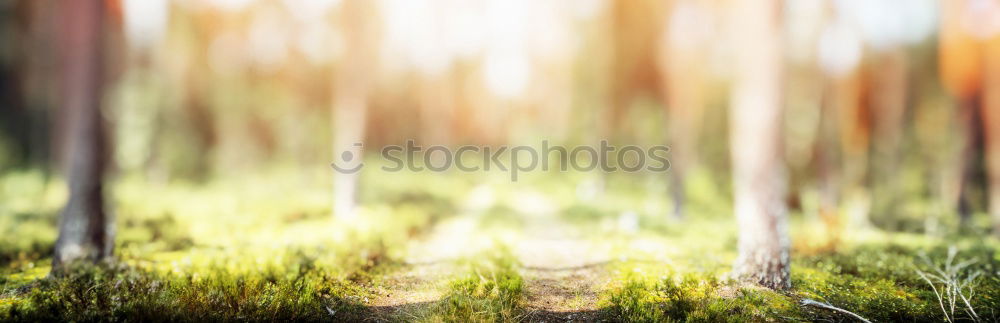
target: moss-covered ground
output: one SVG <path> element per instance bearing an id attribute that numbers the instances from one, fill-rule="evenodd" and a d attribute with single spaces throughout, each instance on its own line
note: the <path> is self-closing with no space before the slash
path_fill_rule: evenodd
<path id="1" fill-rule="evenodd" d="M 1000 320 L 1000 243 L 975 230 L 951 233 L 888 232 L 874 227 L 847 230 L 834 238 L 806 205 L 792 213 L 792 289 L 778 292 L 731 282 L 726 275 L 735 256 L 736 236 L 726 192 L 714 189 L 710 178 L 694 176 L 687 217 L 672 221 L 664 181 L 638 175 L 611 176 L 603 182 L 587 174 L 560 173 L 528 176 L 512 184 L 504 176 L 457 174 L 369 174 L 361 180 L 361 208 L 354 218 L 331 217 L 327 182 L 293 171 L 201 183 L 152 183 L 126 177 L 114 179 L 112 193 L 117 226 L 116 261 L 93 266 L 77 266 L 61 277 L 49 277 L 50 252 L 56 237 L 57 214 L 66 194 L 62 184 L 35 171 L 0 174 L 0 321 L 415 321 L 430 322 L 595 321 L 852 321 L 846 314 L 801 303 L 805 300 L 823 302 L 875 321 L 943 321 Z M 920 275 L 953 276 L 969 303 L 958 297 L 953 310 L 945 281 L 924 280 Z M 948 264 L 965 266 L 939 274 Z"/>

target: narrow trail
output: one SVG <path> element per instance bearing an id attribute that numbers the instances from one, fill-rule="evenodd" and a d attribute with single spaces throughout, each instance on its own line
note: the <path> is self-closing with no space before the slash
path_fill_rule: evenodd
<path id="1" fill-rule="evenodd" d="M 406 251 L 403 268 L 387 275 L 374 292 L 379 296 L 370 304 L 376 313 L 375 321 L 393 321 L 406 318 L 425 309 L 441 299 L 446 291 L 448 281 L 461 272 L 462 268 L 455 260 L 472 255 L 483 247 L 474 234 L 478 232 L 479 219 L 467 216 L 460 216 L 437 223 L 425 238 L 411 242 Z"/>
<path id="2" fill-rule="evenodd" d="M 586 238 L 583 232 L 553 215 L 525 215 L 523 226 L 517 230 L 482 227 L 483 216 L 469 215 L 452 218 L 435 225 L 424 239 L 413 241 L 407 249 L 404 268 L 386 276 L 376 291 L 378 298 L 369 303 L 374 308 L 379 320 L 402 319 L 432 305 L 447 293 L 447 283 L 467 269 L 457 260 L 489 254 L 499 243 L 506 246 L 519 265 L 519 271 L 525 282 L 525 307 L 527 311 L 526 321 L 592 321 L 597 320 L 599 289 L 609 281 L 608 268 L 610 249 Z"/>
<path id="3" fill-rule="evenodd" d="M 515 242 L 514 253 L 521 265 L 521 275 L 525 278 L 528 321 L 595 321 L 599 317 L 598 306 L 599 289 L 607 284 L 609 277 L 607 266 L 610 260 L 610 251 L 608 247 L 596 244 L 576 228 L 555 218 L 545 217 L 529 222 L 524 233 L 524 237 Z"/>
<path id="4" fill-rule="evenodd" d="M 375 321 L 392 321 L 396 319 L 405 318 L 430 306 L 442 298 L 444 286 L 451 274 L 455 269 L 453 264 L 445 262 L 408 265 L 406 269 L 394 273 L 385 278 L 374 291 L 379 296 L 369 304 L 375 312 Z"/>

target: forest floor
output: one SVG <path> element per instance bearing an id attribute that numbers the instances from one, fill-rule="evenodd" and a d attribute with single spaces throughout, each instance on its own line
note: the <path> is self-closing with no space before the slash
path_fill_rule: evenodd
<path id="1" fill-rule="evenodd" d="M 611 280 L 608 266 L 612 261 L 608 248 L 602 248 L 572 225 L 552 216 L 544 216 L 526 221 L 526 229 L 516 232 L 498 245 L 497 231 L 482 227 L 475 217 L 461 217 L 436 225 L 427 237 L 409 244 L 404 267 L 389 275 L 379 288 L 373 304 L 380 318 L 391 320 L 419 312 L 444 298 L 448 280 L 454 278 L 461 269 L 460 259 L 467 259 L 495 248 L 507 248 L 502 256 L 511 258 L 516 265 L 515 271 L 524 279 L 523 301 L 524 319 L 530 321 L 595 321 L 600 319 L 599 290 Z M 467 246 L 459 250 L 448 246 Z"/>
<path id="2" fill-rule="evenodd" d="M 397 175 L 393 179 L 363 178 L 360 213 L 349 219 L 331 217 L 328 190 L 310 176 L 279 174 L 270 177 L 192 184 L 156 185 L 126 177 L 115 182 L 113 194 L 118 226 L 116 262 L 75 268 L 60 277 L 49 276 L 49 259 L 64 189 L 35 172 L 0 174 L 0 276 L 0 321 L 245 321 L 249 320 L 479 322 L 641 321 L 851 321 L 844 313 L 801 304 L 805 299 L 826 303 L 875 321 L 943 321 L 946 315 L 958 321 L 997 321 L 1000 314 L 1000 242 L 979 232 L 925 234 L 865 228 L 833 236 L 806 206 L 792 214 L 792 289 L 778 292 L 735 283 L 726 278 L 735 255 L 735 229 L 724 194 L 695 182 L 687 218 L 673 221 L 661 210 L 672 210 L 660 183 L 627 177 L 607 181 L 603 190 L 590 178 L 577 174 L 525 179 L 516 185 L 501 179 L 434 175 L 432 186 L 427 175 Z M 969 306 L 959 299 L 954 311 L 943 311 L 936 292 L 962 282 Z M 928 284 L 919 273 L 939 274 L 946 279 Z"/>

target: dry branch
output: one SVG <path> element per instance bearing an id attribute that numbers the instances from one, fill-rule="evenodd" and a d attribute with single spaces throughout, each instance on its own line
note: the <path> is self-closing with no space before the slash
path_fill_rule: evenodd
<path id="1" fill-rule="evenodd" d="M 804 306 L 812 306 L 835 311 L 846 314 L 862 322 L 871 323 L 871 321 L 860 316 L 854 313 L 831 305 L 826 303 L 816 301 L 809 299 L 803 299 L 800 303 Z"/>

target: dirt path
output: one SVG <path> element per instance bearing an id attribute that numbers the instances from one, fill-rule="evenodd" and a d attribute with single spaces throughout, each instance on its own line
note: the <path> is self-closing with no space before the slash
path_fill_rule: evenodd
<path id="1" fill-rule="evenodd" d="M 599 265 L 573 269 L 557 270 L 547 270 L 529 269 L 523 274 L 526 280 L 528 320 L 533 322 L 538 321 L 552 322 L 557 321 L 580 321 L 585 322 L 598 320 L 600 314 L 598 306 L 599 289 L 607 282 L 607 274 L 603 267 Z"/>
<path id="2" fill-rule="evenodd" d="M 485 242 L 479 237 L 478 218 L 470 216 L 460 216 L 437 223 L 425 238 L 411 242 L 406 251 L 403 267 L 388 274 L 375 290 L 378 297 L 370 304 L 375 312 L 375 321 L 390 321 L 403 320 L 422 311 L 441 299 L 446 291 L 448 281 L 460 273 L 462 269 L 454 260 L 473 255 L 485 248 Z"/>
<path id="3" fill-rule="evenodd" d="M 436 225 L 424 239 L 412 243 L 408 248 L 405 267 L 388 275 L 376 292 L 380 296 L 371 303 L 380 320 L 403 319 L 439 301 L 447 290 L 447 282 L 465 269 L 455 262 L 459 259 L 487 254 L 500 242 L 507 246 L 520 265 L 519 270 L 525 281 L 525 305 L 528 312 L 527 320 L 533 322 L 594 321 L 598 319 L 598 300 L 600 289 L 608 283 L 609 248 L 588 240 L 581 231 L 551 215 L 525 217 L 524 226 L 519 230 L 507 231 L 481 226 L 483 218 L 472 215 L 455 217 Z"/>
<path id="4" fill-rule="evenodd" d="M 521 273 L 525 280 L 526 288 L 526 306 L 529 312 L 528 321 L 544 321 L 548 322 L 575 321 L 583 322 L 595 321 L 599 318 L 598 305 L 600 288 L 607 284 L 609 277 L 607 266 L 609 262 L 609 249 L 584 238 L 583 234 L 573 227 L 556 219 L 542 218 L 531 222 L 525 231 L 525 237 L 516 242 L 515 254 L 522 266 Z"/>
<path id="5" fill-rule="evenodd" d="M 407 318 L 426 309 L 442 298 L 443 291 L 445 286 L 442 286 L 456 270 L 453 264 L 446 262 L 436 262 L 421 264 L 409 264 L 400 270 L 389 275 L 376 288 L 375 293 L 379 296 L 369 304 L 374 311 L 375 315 L 374 321 L 394 321 Z"/>

